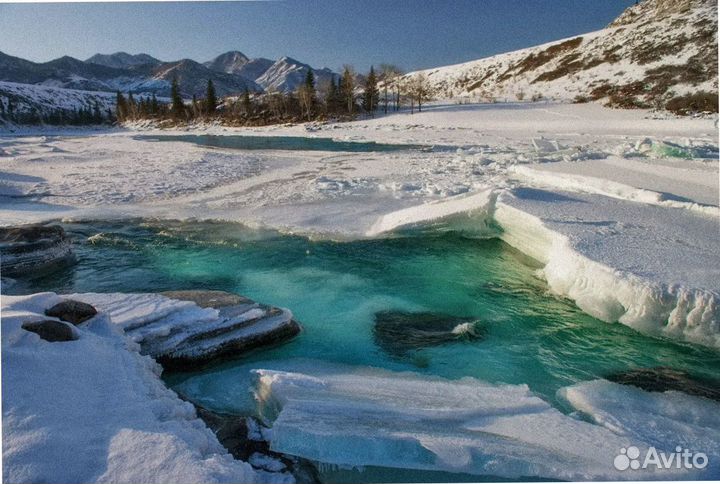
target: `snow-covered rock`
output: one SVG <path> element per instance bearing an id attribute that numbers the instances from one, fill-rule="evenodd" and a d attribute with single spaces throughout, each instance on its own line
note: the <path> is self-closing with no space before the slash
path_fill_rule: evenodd
<path id="1" fill-rule="evenodd" d="M 66 237 L 62 227 L 55 225 L 27 225 L 14 227 L 0 228 L 0 266 L 4 277 L 43 271 L 49 271 L 71 263 L 75 260 L 71 243 Z"/>
<path id="2" fill-rule="evenodd" d="M 164 294 L 126 294 L 122 293 L 104 294 L 75 294 L 67 297 L 88 303 L 109 315 L 113 323 L 122 328 L 127 336 L 140 345 L 141 353 L 150 355 L 166 369 L 196 369 L 225 357 L 232 357 L 256 348 L 283 342 L 297 335 L 302 330 L 289 310 L 277 308 L 257 303 L 244 297 L 217 291 L 177 291 Z"/>
<path id="3" fill-rule="evenodd" d="M 159 378 L 161 369 L 151 358 L 138 353 L 138 345 L 129 340 L 107 314 L 100 314 L 76 329 L 78 340 L 65 342 L 48 342 L 20 327 L 25 322 L 47 319 L 43 311 L 62 300 L 52 292 L 28 296 L 2 296 L 2 374 L 3 479 L 8 482 L 209 482 L 274 482 L 271 474 L 260 477 L 249 464 L 233 459 L 220 444 L 215 436 L 196 415 L 192 405 L 179 399 Z M 288 482 L 284 476 L 279 482 Z"/>

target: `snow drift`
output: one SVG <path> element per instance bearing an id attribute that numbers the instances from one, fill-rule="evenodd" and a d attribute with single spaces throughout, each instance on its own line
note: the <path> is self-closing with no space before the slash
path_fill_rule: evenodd
<path id="1" fill-rule="evenodd" d="M 49 319 L 42 312 L 62 299 L 53 293 L 42 293 L 29 296 L 2 296 L 3 477 L 7 482 L 240 482 L 273 481 L 273 475 L 260 476 L 246 463 L 233 459 L 219 443 L 216 437 L 196 416 L 194 407 L 166 388 L 159 377 L 161 369 L 151 358 L 138 354 L 139 346 L 124 336 L 121 329 L 103 312 L 75 329 L 79 337 L 76 341 L 50 343 L 19 327 L 24 321 Z M 288 482 L 288 475 L 277 475 L 276 480 Z M 124 311 L 132 313 L 133 309 L 127 306 Z"/>

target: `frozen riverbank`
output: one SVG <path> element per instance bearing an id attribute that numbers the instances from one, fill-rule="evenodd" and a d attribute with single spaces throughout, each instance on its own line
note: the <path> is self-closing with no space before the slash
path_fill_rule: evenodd
<path id="1" fill-rule="evenodd" d="M 49 342 L 20 327 L 25 322 L 47 320 L 46 309 L 61 301 L 60 297 L 52 293 L 42 293 L 29 296 L 2 296 L 3 479 L 9 482 L 255 482 L 263 481 L 294 482 L 291 476 L 268 476 L 257 472 L 247 463 L 235 460 L 222 448 L 213 434 L 197 417 L 193 405 L 183 401 L 160 380 L 161 367 L 149 357 L 140 355 L 139 346 L 128 339 L 107 314 L 101 313 L 82 326 L 73 327 L 75 341 Z M 132 311 L 132 307 L 116 307 L 116 311 Z"/>
<path id="2" fill-rule="evenodd" d="M 608 321 L 619 321 L 644 331 L 717 347 L 720 331 L 718 241 L 719 234 L 717 136 L 712 119 L 671 118 L 657 119 L 647 112 L 610 110 L 594 105 L 511 104 L 483 106 L 434 106 L 419 115 L 400 114 L 352 123 L 247 129 L 205 128 L 206 133 L 328 137 L 349 141 L 373 141 L 437 146 L 432 152 L 413 150 L 384 153 L 348 153 L 227 150 L 179 142 L 155 143 L 133 139 L 132 134 L 117 133 L 87 137 L 1 137 L 0 221 L 4 224 L 59 218 L 159 217 L 231 220 L 319 237 L 351 239 L 380 235 L 401 225 L 441 220 L 449 225 L 489 235 L 500 226 L 504 240 L 548 265 L 543 272 L 553 290 L 576 301 L 587 312 Z"/>

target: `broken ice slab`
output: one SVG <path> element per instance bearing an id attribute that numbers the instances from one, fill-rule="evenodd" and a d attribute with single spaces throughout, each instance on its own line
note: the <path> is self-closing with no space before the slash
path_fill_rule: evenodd
<path id="1" fill-rule="evenodd" d="M 532 138 L 532 143 L 534 148 L 537 153 L 552 153 L 558 151 L 562 149 L 559 144 L 556 140 L 551 140 L 541 137 L 539 138 Z"/>
<path id="2" fill-rule="evenodd" d="M 444 471 L 513 478 L 530 477 L 570 480 L 637 479 L 639 474 L 624 474 L 613 467 L 613 460 L 621 448 L 632 446 L 648 448 L 644 442 L 615 433 L 611 429 L 565 415 L 532 393 L 526 385 L 495 385 L 467 377 L 459 380 L 449 380 L 412 373 L 393 372 L 365 367 L 348 367 L 318 363 L 314 368 L 300 367 L 305 373 L 269 370 L 255 370 L 256 380 L 255 394 L 261 413 L 267 421 L 273 421 L 271 448 L 276 451 L 340 466 L 376 466 Z M 643 478 L 676 478 L 687 470 L 663 471 L 662 476 L 648 470 L 641 473 Z"/>

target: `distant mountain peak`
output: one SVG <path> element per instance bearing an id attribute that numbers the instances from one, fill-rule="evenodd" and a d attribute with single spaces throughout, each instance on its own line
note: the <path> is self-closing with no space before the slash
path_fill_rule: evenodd
<path id="1" fill-rule="evenodd" d="M 247 64 L 250 60 L 246 55 L 239 51 L 235 50 L 223 53 L 211 60 L 203 63 L 204 66 L 214 71 L 223 72 L 229 74 L 237 74 L 240 69 Z"/>
<path id="2" fill-rule="evenodd" d="M 142 65 L 156 65 L 161 63 L 161 61 L 147 54 L 141 53 L 133 55 L 123 51 L 122 51 L 111 54 L 96 54 L 86 60 L 87 63 L 102 65 L 107 67 L 120 68 L 127 68 Z"/>

